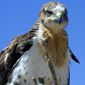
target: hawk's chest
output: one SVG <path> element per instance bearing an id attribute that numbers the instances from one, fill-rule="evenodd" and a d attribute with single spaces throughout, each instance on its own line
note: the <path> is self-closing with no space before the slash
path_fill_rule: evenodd
<path id="1" fill-rule="evenodd" d="M 55 85 L 54 78 L 50 69 L 47 62 L 44 60 L 44 57 L 43 52 L 39 51 L 41 50 L 38 46 L 38 42 L 37 44 L 35 43 L 31 48 L 31 49 L 26 52 L 22 55 L 20 60 L 17 66 L 16 67 L 13 71 L 11 75 L 11 82 L 6 84 L 9 85 L 15 85 L 14 83 L 21 85 Z M 60 69 L 57 69 L 54 65 L 53 68 L 55 71 L 55 75 L 59 82 L 61 81 L 62 82 L 58 84 L 61 85 L 66 85 L 68 76 L 68 64 L 66 64 L 65 67 L 64 67 Z M 62 75 L 63 73 L 63 77 Z"/>
<path id="2" fill-rule="evenodd" d="M 40 52 L 40 48 L 39 50 L 36 44 L 34 44 L 31 48 L 31 49 L 26 52 L 22 55 L 20 60 L 18 64 L 14 70 L 13 71 L 11 75 L 11 82 L 8 82 L 7 85 L 16 85 L 13 83 L 17 83 L 17 85 L 19 84 L 20 85 L 41 85 L 42 84 L 43 85 L 45 82 L 45 85 L 48 85 L 49 82 L 49 85 L 54 85 L 53 78 L 48 66 L 46 62 L 44 62 L 43 54 Z"/>

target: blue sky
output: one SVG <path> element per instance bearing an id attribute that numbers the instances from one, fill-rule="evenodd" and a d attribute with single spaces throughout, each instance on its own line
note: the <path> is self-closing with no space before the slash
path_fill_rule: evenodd
<path id="1" fill-rule="evenodd" d="M 16 36 L 17 36 L 26 32 L 31 28 L 38 18 L 38 16 L 41 6 L 45 3 L 49 1 L 55 1 L 53 0 L 0 0 L 0 50 L 1 50 L 8 45 L 8 44 L 11 40 L 13 38 Z M 69 21 L 68 25 L 66 29 L 68 33 L 69 37 L 69 43 L 70 47 L 74 53 L 79 59 L 80 61 L 80 65 L 77 64 L 73 61 L 72 60 L 70 65 L 71 69 L 71 85 L 84 85 L 85 80 L 84 75 L 85 77 L 85 67 L 84 63 L 85 55 L 85 24 L 85 1 L 83 0 L 58 0 L 60 2 L 64 3 L 68 10 Z M 54 0 L 56 1 L 58 1 L 56 0 Z"/>

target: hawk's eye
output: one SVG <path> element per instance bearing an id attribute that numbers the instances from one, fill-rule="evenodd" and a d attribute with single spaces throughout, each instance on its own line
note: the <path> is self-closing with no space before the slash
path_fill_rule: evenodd
<path id="1" fill-rule="evenodd" d="M 48 17 L 52 15 L 53 13 L 53 12 L 48 10 L 47 12 L 46 10 L 46 13 Z"/>

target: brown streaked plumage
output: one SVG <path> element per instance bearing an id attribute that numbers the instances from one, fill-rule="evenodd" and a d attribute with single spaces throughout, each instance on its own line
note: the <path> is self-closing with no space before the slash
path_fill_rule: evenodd
<path id="1" fill-rule="evenodd" d="M 8 46 L 7 48 L 0 52 L 0 85 L 16 85 L 14 84 L 21 85 L 48 85 L 46 84 L 53 85 L 68 85 L 70 84 L 69 79 L 70 81 L 69 70 L 69 65 L 70 57 L 72 57 L 72 59 L 78 63 L 79 63 L 78 59 L 75 57 L 69 48 L 68 43 L 68 39 L 67 32 L 64 30 L 68 22 L 67 11 L 64 5 L 60 3 L 56 2 L 49 2 L 43 6 L 40 12 L 39 20 L 37 21 L 30 31 L 12 40 L 12 41 Z"/>
<path id="2" fill-rule="evenodd" d="M 48 52 L 51 57 L 52 55 L 51 59 L 55 65 L 55 66 L 59 67 L 64 66 L 62 65 L 66 62 L 65 61 L 68 57 L 65 55 L 67 51 L 68 46 L 67 35 L 65 31 L 60 32 L 56 34 L 54 34 L 50 33 L 50 30 L 46 30 L 47 28 L 43 31 L 43 37 L 46 38 L 46 41 L 42 41 L 44 42 L 40 44 L 40 48 L 42 48 L 42 51 L 46 52 L 43 50 L 46 50 L 47 54 Z"/>

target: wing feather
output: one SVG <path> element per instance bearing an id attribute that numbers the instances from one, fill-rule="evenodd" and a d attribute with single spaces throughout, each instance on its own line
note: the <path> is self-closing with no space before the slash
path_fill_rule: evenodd
<path id="1" fill-rule="evenodd" d="M 12 41 L 5 50 L 1 51 L 0 54 L 0 85 L 4 85 L 7 81 L 8 76 L 11 71 L 11 70 L 21 56 L 22 54 L 31 48 L 33 44 L 33 40 L 32 39 L 35 35 L 35 31 L 36 33 L 37 29 L 31 29 L 33 30 L 29 31 L 29 33 L 24 34 L 18 37 L 17 37 L 14 39 Z"/>
<path id="2" fill-rule="evenodd" d="M 71 54 L 71 58 L 76 62 L 80 64 L 79 60 L 78 60 L 71 50 L 69 50 Z"/>

